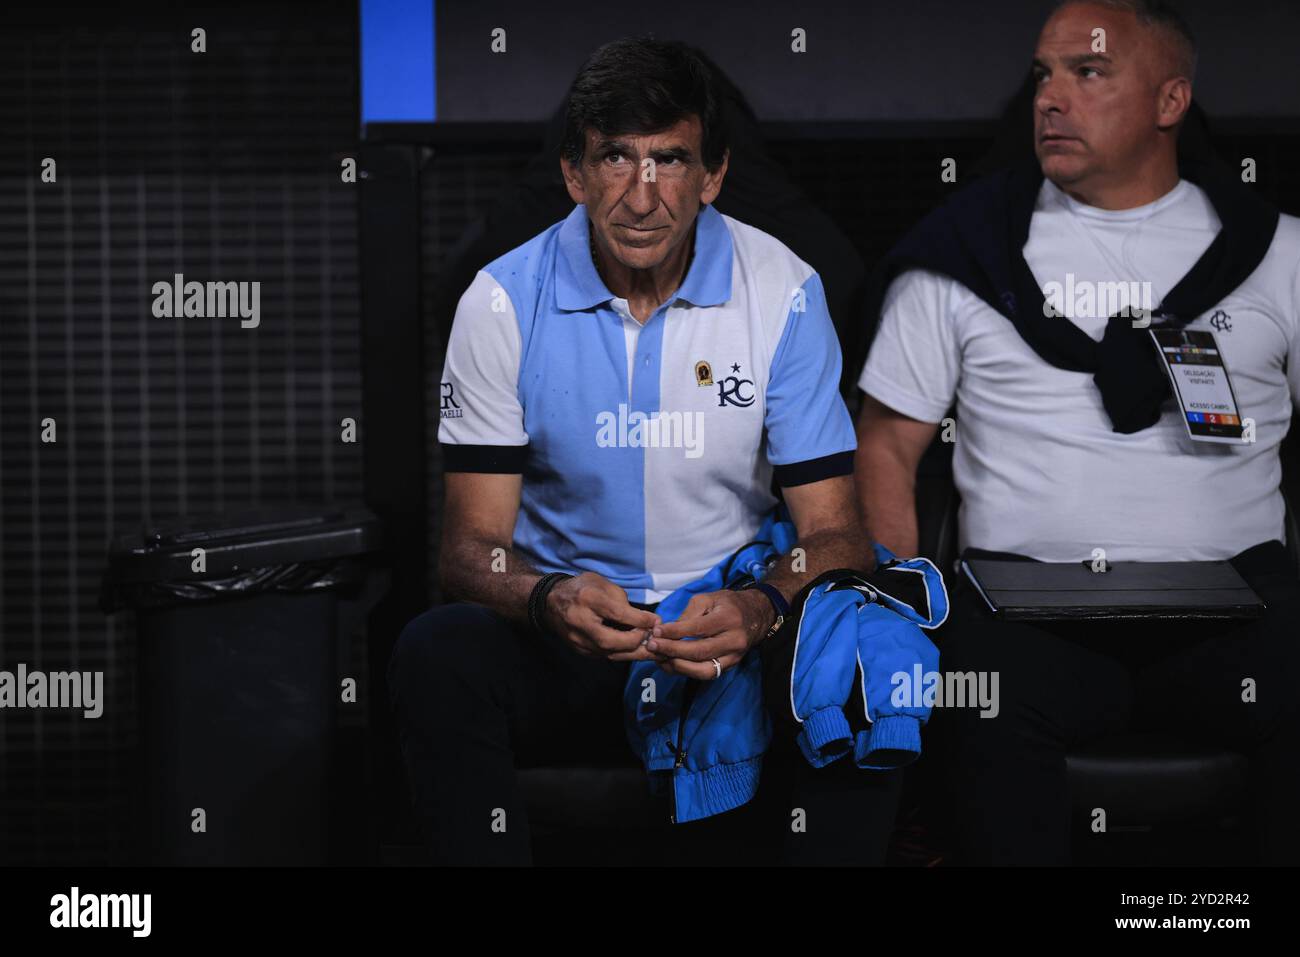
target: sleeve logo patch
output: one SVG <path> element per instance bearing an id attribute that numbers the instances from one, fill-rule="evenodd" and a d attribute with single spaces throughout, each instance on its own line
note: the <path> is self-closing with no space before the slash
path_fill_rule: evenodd
<path id="1" fill-rule="evenodd" d="M 463 412 L 454 395 L 454 385 L 450 382 L 441 382 L 440 417 L 444 419 L 463 417 Z"/>

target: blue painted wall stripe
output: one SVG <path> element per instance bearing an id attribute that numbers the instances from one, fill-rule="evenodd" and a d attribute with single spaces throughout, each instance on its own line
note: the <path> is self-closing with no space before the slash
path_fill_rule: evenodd
<path id="1" fill-rule="evenodd" d="M 431 122 L 436 118 L 436 87 L 434 17 L 434 0 L 360 0 L 361 71 L 361 123 L 401 121 Z"/>

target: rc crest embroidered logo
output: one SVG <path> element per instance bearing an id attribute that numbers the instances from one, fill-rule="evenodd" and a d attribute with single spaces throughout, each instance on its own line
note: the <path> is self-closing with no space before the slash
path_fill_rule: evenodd
<path id="1" fill-rule="evenodd" d="M 731 368 L 732 374 L 717 383 L 718 387 L 719 407 L 730 405 L 742 407 L 747 407 L 753 404 L 755 400 L 754 385 L 752 379 L 740 377 L 741 367 L 738 363 L 732 363 Z"/>

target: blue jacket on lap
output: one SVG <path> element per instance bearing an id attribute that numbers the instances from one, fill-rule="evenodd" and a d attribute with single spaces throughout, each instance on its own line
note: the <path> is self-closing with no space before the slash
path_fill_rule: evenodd
<path id="1" fill-rule="evenodd" d="M 920 729 L 931 709 L 892 693 L 896 675 L 938 670 L 938 651 L 920 629 L 937 627 L 947 616 L 947 598 L 941 575 L 927 559 L 898 562 L 888 550 L 874 546 L 881 573 L 868 579 L 845 569 L 824 574 L 802 589 L 790 611 L 797 624 L 789 706 L 801 727 L 797 744 L 809 763 L 819 767 L 850 753 L 862 768 L 894 767 L 914 759 L 920 752 Z M 771 719 L 764 704 L 761 658 L 756 648 L 716 680 L 701 681 L 665 672 L 653 661 L 633 662 L 624 692 L 628 739 L 647 770 L 653 789 L 672 788 L 674 822 L 683 823 L 731 810 L 749 801 L 757 791 L 762 762 L 771 740 Z M 664 621 L 676 621 L 693 595 L 743 586 L 766 575 L 769 565 L 796 545 L 796 531 L 783 503 L 769 514 L 752 542 L 723 560 L 701 578 L 674 591 L 659 603 L 657 612 Z M 844 708 L 860 693 L 868 727 L 854 732 Z"/>

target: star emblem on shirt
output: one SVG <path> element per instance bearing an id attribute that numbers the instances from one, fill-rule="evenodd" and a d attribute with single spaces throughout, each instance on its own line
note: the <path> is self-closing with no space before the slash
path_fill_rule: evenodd
<path id="1" fill-rule="evenodd" d="M 734 373 L 738 373 L 740 370 L 739 364 L 733 363 L 730 370 Z"/>

